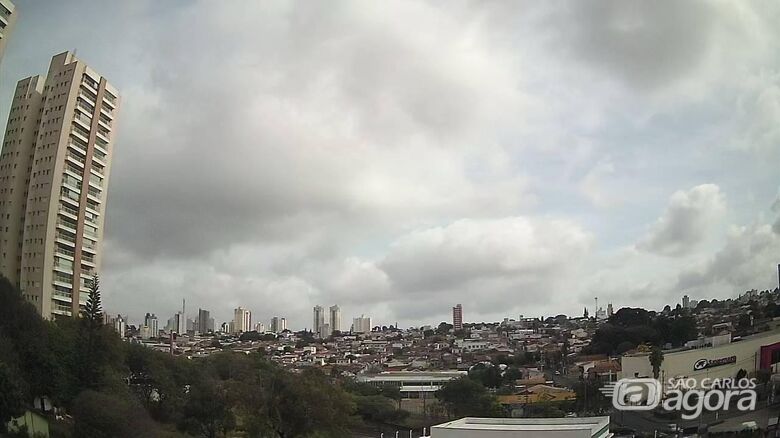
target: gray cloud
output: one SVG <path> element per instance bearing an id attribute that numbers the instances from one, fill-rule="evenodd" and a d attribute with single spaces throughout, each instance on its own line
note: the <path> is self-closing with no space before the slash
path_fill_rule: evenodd
<path id="1" fill-rule="evenodd" d="M 715 256 L 707 238 L 724 234 L 720 221 L 737 224 L 754 223 L 778 188 L 765 169 L 778 149 L 775 125 L 777 77 L 762 72 L 777 70 L 777 4 L 718 4 L 701 2 L 509 3 L 434 4 L 409 0 L 390 5 L 361 2 L 228 2 L 215 9 L 210 2 L 83 2 L 20 3 L 23 15 L 0 70 L 0 100 L 10 95 L 14 78 L 40 72 L 52 54 L 70 48 L 121 88 L 124 98 L 109 194 L 104 273 L 106 308 L 138 318 L 146 312 L 173 313 L 186 296 L 191 307 L 206 306 L 223 320 L 237 304 L 252 308 L 258 320 L 287 315 L 293 328 L 306 327 L 313 304 L 341 303 L 346 318 L 365 312 L 381 323 L 421 324 L 447 319 L 450 305 L 463 302 L 468 320 L 541 313 L 578 312 L 596 296 L 628 296 L 651 307 L 676 295 L 681 271 L 709 272 L 698 264 Z M 744 266 L 769 264 L 767 251 L 744 251 Z M 735 248 L 758 243 L 750 232 L 731 237 Z M 719 283 L 723 291 L 751 278 L 738 274 Z M 667 194 L 710 180 L 714 183 L 675 193 L 664 211 Z M 635 237 L 661 214 L 638 245 Z"/>
<path id="2" fill-rule="evenodd" d="M 712 226 L 721 216 L 725 211 L 725 199 L 717 185 L 711 184 L 705 184 L 694 187 L 687 191 L 677 191 L 671 197 L 667 209 L 654 225 L 646 237 L 636 245 L 639 249 L 664 255 L 675 256 L 687 254 L 693 251 L 707 238 Z"/>

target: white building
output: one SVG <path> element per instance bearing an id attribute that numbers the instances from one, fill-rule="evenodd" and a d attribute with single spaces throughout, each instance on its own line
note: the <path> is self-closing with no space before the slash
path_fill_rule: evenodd
<path id="1" fill-rule="evenodd" d="M 352 332 L 355 333 L 367 333 L 371 332 L 372 325 L 371 322 L 371 318 L 361 315 L 361 316 L 353 319 L 353 323 Z"/>
<path id="2" fill-rule="evenodd" d="M 234 309 L 233 332 L 235 333 L 248 332 L 252 330 L 251 317 L 251 313 L 249 310 L 239 307 Z"/>
<path id="3" fill-rule="evenodd" d="M 613 436 L 609 429 L 609 416 L 601 417 L 559 418 L 474 418 L 468 417 L 434 426 L 431 427 L 430 438 L 608 438 Z"/>
<path id="4" fill-rule="evenodd" d="M 717 336 L 688 344 L 696 348 L 683 348 L 664 351 L 664 359 L 661 365 L 659 378 L 663 381 L 673 378 L 693 378 L 698 380 L 704 378 L 734 378 L 741 369 L 751 376 L 759 369 L 765 369 L 775 372 L 780 371 L 780 363 L 776 361 L 776 353 L 780 351 L 780 329 L 745 337 L 736 342 L 731 342 L 730 336 Z M 652 377 L 653 373 L 649 358 L 649 353 L 637 353 L 621 357 L 621 378 L 644 377 Z"/>
<path id="5" fill-rule="evenodd" d="M 387 371 L 372 375 L 357 375 L 357 381 L 380 387 L 389 385 L 398 387 L 401 393 L 403 398 L 417 398 L 422 394 L 433 393 L 439 389 L 444 383 L 467 375 L 467 371 Z"/>

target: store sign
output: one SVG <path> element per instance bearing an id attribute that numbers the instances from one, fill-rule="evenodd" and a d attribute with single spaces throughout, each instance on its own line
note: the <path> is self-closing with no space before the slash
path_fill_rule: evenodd
<path id="1" fill-rule="evenodd" d="M 736 363 L 736 356 L 731 356 L 717 359 L 700 359 L 695 362 L 692 368 L 697 371 L 710 368 Z"/>

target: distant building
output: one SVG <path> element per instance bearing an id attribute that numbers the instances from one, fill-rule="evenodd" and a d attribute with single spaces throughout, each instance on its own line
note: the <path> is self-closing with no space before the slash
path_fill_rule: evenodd
<path id="1" fill-rule="evenodd" d="M 158 322 L 158 318 L 153 314 L 147 313 L 144 318 L 144 323 L 142 327 L 147 327 L 147 333 L 149 337 L 144 339 L 148 339 L 151 337 L 157 337 L 159 332 Z M 143 338 L 143 332 L 142 335 Z"/>
<path id="2" fill-rule="evenodd" d="M 119 334 L 120 338 L 125 338 L 126 330 L 126 324 L 125 319 L 120 315 L 118 315 L 114 318 L 112 318 L 112 324 L 115 331 Z"/>
<path id="3" fill-rule="evenodd" d="M 7 42 L 15 26 L 16 18 L 18 14 L 13 3 L 9 0 L 0 0 L 0 62 L 2 60 Z"/>
<path id="4" fill-rule="evenodd" d="M 687 309 L 690 308 L 690 300 L 687 294 L 682 297 L 682 307 Z"/>
<path id="5" fill-rule="evenodd" d="M 353 327 L 352 329 L 353 333 L 367 333 L 371 332 L 372 326 L 370 317 L 366 317 L 362 314 L 361 316 L 353 319 Z"/>
<path id="6" fill-rule="evenodd" d="M 607 316 L 609 317 L 613 316 L 614 312 L 612 303 L 608 303 L 607 310 Z"/>
<path id="7" fill-rule="evenodd" d="M 458 304 L 452 308 L 453 330 L 463 330 L 463 310 L 461 304 Z"/>
<path id="8" fill-rule="evenodd" d="M 331 329 L 329 324 L 325 323 L 320 326 L 320 330 L 318 334 L 319 337 L 323 339 L 330 337 L 332 333 Z"/>
<path id="9" fill-rule="evenodd" d="M 331 332 L 337 331 L 341 331 L 341 313 L 339 305 L 334 305 L 329 308 L 329 313 L 330 319 L 329 317 L 330 328 Z"/>
<path id="10" fill-rule="evenodd" d="M 251 313 L 249 310 L 239 307 L 234 310 L 234 315 L 233 324 L 234 322 L 233 331 L 235 333 L 248 332 L 252 330 L 251 317 Z"/>
<path id="11" fill-rule="evenodd" d="M 284 332 L 282 331 L 288 330 L 288 326 L 286 318 L 282 317 L 281 317 L 279 321 L 279 332 Z"/>
<path id="12" fill-rule="evenodd" d="M 317 305 L 313 307 L 313 317 L 312 332 L 318 335 L 320 334 L 322 325 L 324 324 L 325 317 L 324 316 L 324 311 L 323 306 Z"/>
<path id="13" fill-rule="evenodd" d="M 286 320 L 277 316 L 273 316 L 271 320 L 270 325 L 270 331 L 274 333 L 279 333 L 286 329 Z M 282 328 L 283 323 L 282 325 L 283 319 L 284 321 L 285 328 Z"/>
<path id="14" fill-rule="evenodd" d="M 259 323 L 256 323 L 254 328 L 256 332 L 261 333 L 265 332 L 265 325 L 261 322 L 257 322 Z"/>
<path id="15" fill-rule="evenodd" d="M 210 316 L 209 310 L 199 309 L 198 313 L 197 324 L 197 331 L 202 334 L 209 333 L 207 332 L 213 331 L 213 320 Z"/>

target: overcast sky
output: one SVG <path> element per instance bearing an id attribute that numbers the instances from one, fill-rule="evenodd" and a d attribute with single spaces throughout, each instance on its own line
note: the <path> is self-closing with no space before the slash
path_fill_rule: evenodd
<path id="1" fill-rule="evenodd" d="M 70 49 L 120 89 L 123 98 L 108 199 L 102 275 L 104 306 L 108 312 L 128 314 L 134 324 L 148 311 L 168 319 L 186 298 L 190 315 L 205 306 L 222 322 L 240 305 L 253 310 L 253 320 L 267 323 L 273 314 L 287 317 L 293 330 L 311 326 L 311 306 L 341 304 L 345 325 L 362 312 L 379 324 L 422 325 L 451 319 L 451 306 L 462 302 L 466 322 L 592 311 L 594 303 L 655 308 L 677 303 L 686 292 L 692 299 L 732 297 L 748 289 L 776 288 L 780 248 L 780 5 L 774 1 L 429 2 L 329 1 L 16 1 L 21 15 L 0 70 L 0 117 L 5 121 L 15 80 L 45 71 L 52 55 Z"/>

